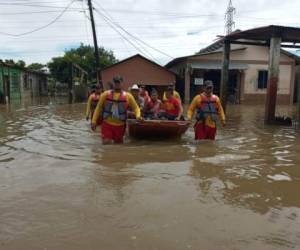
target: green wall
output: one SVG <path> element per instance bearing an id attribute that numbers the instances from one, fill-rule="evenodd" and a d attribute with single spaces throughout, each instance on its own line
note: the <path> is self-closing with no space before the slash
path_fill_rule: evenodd
<path id="1" fill-rule="evenodd" d="M 10 91 L 10 98 L 11 100 L 20 99 L 21 97 L 21 72 L 23 72 L 19 69 L 11 68 L 12 67 L 2 66 L 0 64 L 0 95 L 4 93 L 3 84 L 4 86 L 3 76 L 7 76 L 9 77 Z"/>

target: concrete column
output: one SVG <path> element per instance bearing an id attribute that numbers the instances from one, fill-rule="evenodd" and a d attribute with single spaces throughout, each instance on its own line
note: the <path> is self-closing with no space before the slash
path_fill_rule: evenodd
<path id="1" fill-rule="evenodd" d="M 240 91 L 240 103 L 244 103 L 243 102 L 245 98 L 244 99 L 245 91 L 245 73 L 244 69 L 241 73 L 240 80 L 241 81 L 240 88 L 241 86 Z"/>
<path id="2" fill-rule="evenodd" d="M 230 42 L 228 41 L 224 41 L 223 52 L 222 68 L 221 75 L 220 94 L 221 101 L 224 111 L 225 113 L 226 111 L 227 99 L 227 95 L 229 76 L 229 72 L 230 54 Z"/>
<path id="3" fill-rule="evenodd" d="M 298 124 L 300 128 L 300 79 L 297 79 L 297 108 Z"/>
<path id="4" fill-rule="evenodd" d="M 185 70 L 185 97 L 184 99 L 186 104 L 187 102 L 187 105 L 190 101 L 190 78 L 191 80 L 190 75 L 189 67 L 188 64 Z"/>
<path id="5" fill-rule="evenodd" d="M 275 119 L 277 93 L 279 78 L 280 55 L 281 42 L 281 38 L 279 37 L 272 37 L 270 42 L 269 59 L 268 81 L 267 92 L 266 100 L 265 113 L 265 122 L 269 124 Z"/>

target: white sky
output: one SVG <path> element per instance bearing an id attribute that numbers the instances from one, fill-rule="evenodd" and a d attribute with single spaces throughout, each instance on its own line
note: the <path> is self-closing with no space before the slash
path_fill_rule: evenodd
<path id="1" fill-rule="evenodd" d="M 107 0 L 93 0 L 95 9 L 99 11 L 106 10 L 106 14 L 130 33 L 144 41 L 148 44 L 173 57 L 177 57 L 192 54 L 209 44 L 219 35 L 223 35 L 225 31 L 224 27 L 225 23 L 224 15 L 229 0 Z M 89 20 L 85 17 L 88 16 L 86 0 L 75 0 L 68 11 L 64 13 L 58 21 L 46 28 L 30 34 L 17 37 L 7 35 L 6 33 L 17 35 L 44 26 L 56 18 L 72 0 L 0 0 L 0 59 L 6 59 L 23 60 L 28 64 L 34 62 L 47 63 L 52 57 L 62 55 L 65 49 L 78 46 L 80 42 L 92 44 L 92 35 Z M 236 23 L 235 29 L 244 29 L 273 24 L 300 27 L 300 20 L 299 16 L 300 0 L 233 0 L 233 4 L 236 9 L 236 13 L 234 19 Z M 98 44 L 108 49 L 113 50 L 116 56 L 120 60 L 137 53 L 141 53 L 107 24 L 99 14 L 95 12 L 97 26 Z M 139 43 L 119 29 L 122 34 L 139 48 L 149 59 L 153 59 L 160 64 L 164 64 L 173 59 Z M 142 47 L 146 48 L 147 52 Z"/>

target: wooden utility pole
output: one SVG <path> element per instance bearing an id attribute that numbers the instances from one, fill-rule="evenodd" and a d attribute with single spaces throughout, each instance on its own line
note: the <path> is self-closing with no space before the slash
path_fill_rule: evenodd
<path id="1" fill-rule="evenodd" d="M 100 83 L 101 77 L 99 72 L 100 70 L 100 66 L 99 53 L 97 39 L 95 24 L 94 19 L 93 11 L 92 0 L 88 0 L 88 4 L 90 15 L 90 17 L 92 29 L 93 34 L 94 48 L 95 57 L 96 67 L 95 69 L 97 78 L 97 83 Z M 103 87 L 102 85 L 101 87 Z"/>
<path id="2" fill-rule="evenodd" d="M 269 59 L 268 79 L 267 94 L 266 99 L 265 118 L 265 122 L 268 124 L 272 123 L 275 119 L 277 93 L 279 78 L 279 74 L 280 58 L 281 40 L 283 40 L 279 37 L 272 37 L 270 42 Z"/>
<path id="3" fill-rule="evenodd" d="M 230 54 L 230 42 L 225 40 L 224 42 L 223 53 L 222 68 L 221 75 L 220 94 L 221 101 L 224 111 L 225 112 L 226 112 L 227 98 L 229 76 L 229 72 Z"/>

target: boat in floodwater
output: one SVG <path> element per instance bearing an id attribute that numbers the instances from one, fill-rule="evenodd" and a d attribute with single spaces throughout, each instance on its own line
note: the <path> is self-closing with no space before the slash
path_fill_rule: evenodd
<path id="1" fill-rule="evenodd" d="M 159 120 L 150 120 L 138 121 L 134 119 L 128 119 L 127 121 L 128 133 L 130 137 L 132 137 L 142 139 L 166 138 L 177 138 L 182 136 L 187 130 L 191 123 L 190 121 L 181 121 Z"/>

